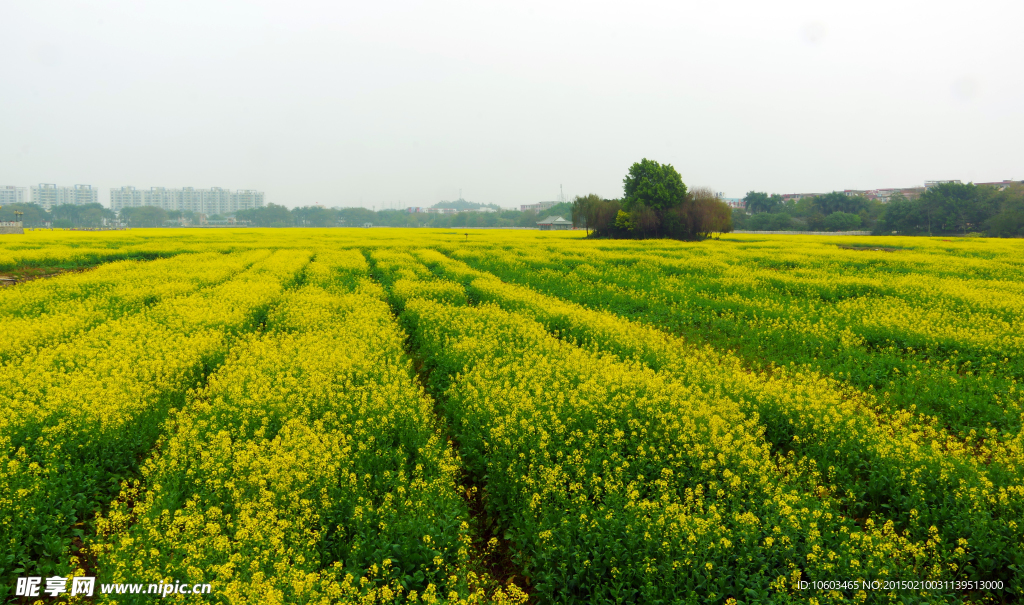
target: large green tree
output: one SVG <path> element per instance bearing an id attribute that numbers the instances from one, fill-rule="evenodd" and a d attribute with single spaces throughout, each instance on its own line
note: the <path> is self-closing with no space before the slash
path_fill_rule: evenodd
<path id="1" fill-rule="evenodd" d="M 687 188 L 678 172 L 671 164 L 662 164 L 645 158 L 631 166 L 626 176 L 623 180 L 625 197 L 622 202 L 623 209 L 630 212 L 641 207 L 649 208 L 656 213 L 660 214 L 681 206 L 686 202 Z"/>
<path id="2" fill-rule="evenodd" d="M 876 227 L 876 233 L 887 235 L 891 234 L 906 235 L 915 234 L 919 229 L 918 225 L 920 219 L 918 206 L 900 193 L 891 196 L 883 214 Z"/>
<path id="3" fill-rule="evenodd" d="M 833 191 L 833 192 L 815 197 L 812 201 L 812 205 L 822 213 L 827 216 L 835 212 L 841 212 L 853 214 L 857 214 L 867 208 L 868 202 L 865 198 L 858 196 L 851 196 L 839 191 Z"/>
<path id="4" fill-rule="evenodd" d="M 939 227 L 946 231 L 957 231 L 964 233 L 978 228 L 992 213 L 988 202 L 991 196 L 986 196 L 972 183 L 965 184 L 952 182 L 946 182 L 931 187 L 921 195 L 920 202 L 931 219 L 931 228 Z"/>
<path id="5" fill-rule="evenodd" d="M 856 214 L 838 211 L 828 215 L 824 220 L 824 228 L 829 231 L 849 231 L 861 226 L 862 220 L 860 216 Z"/>
<path id="6" fill-rule="evenodd" d="M 235 214 L 236 219 L 250 221 L 253 226 L 262 227 L 292 227 L 296 224 L 295 219 L 287 207 L 271 204 L 262 207 L 238 211 Z"/>
<path id="7" fill-rule="evenodd" d="M 586 196 L 576 196 L 572 203 L 572 220 L 576 228 L 582 225 L 587 229 L 587 234 L 589 237 L 590 229 L 597 223 L 595 213 L 602 198 L 596 194 L 591 193 Z"/>
<path id="8" fill-rule="evenodd" d="M 700 239 L 732 229 L 732 212 L 711 188 L 698 188 L 690 192 L 673 166 L 644 158 L 630 167 L 624 179 L 624 198 L 620 200 L 605 200 L 595 195 L 577 197 L 573 204 L 573 219 L 578 224 L 582 221 L 599 237 L 666 237 L 680 239 Z"/>
<path id="9" fill-rule="evenodd" d="M 141 207 L 131 207 L 122 209 L 119 217 L 129 225 L 127 226 L 139 228 L 163 227 L 165 222 L 169 218 L 167 213 L 163 208 L 148 206 Z"/>
<path id="10" fill-rule="evenodd" d="M 104 219 L 111 220 L 115 217 L 114 212 L 97 203 L 80 205 L 63 205 L 55 206 L 51 211 L 52 219 L 61 225 L 79 227 L 98 227 L 104 224 Z"/>
<path id="11" fill-rule="evenodd" d="M 743 199 L 745 203 L 745 208 L 747 212 L 752 214 L 763 213 L 774 213 L 783 209 L 783 201 L 781 196 L 777 194 L 769 195 L 764 192 L 749 191 Z"/>
<path id="12" fill-rule="evenodd" d="M 996 191 L 991 192 L 991 205 L 993 214 L 985 223 L 988 235 L 996 237 L 1024 237 L 1024 185 L 1019 184 Z"/>
<path id="13" fill-rule="evenodd" d="M 292 209 L 290 213 L 296 225 L 306 227 L 333 227 L 337 225 L 338 215 L 337 211 L 316 206 L 310 207 L 303 207 Z M 283 218 L 283 214 L 278 220 L 282 222 L 288 222 Z"/>

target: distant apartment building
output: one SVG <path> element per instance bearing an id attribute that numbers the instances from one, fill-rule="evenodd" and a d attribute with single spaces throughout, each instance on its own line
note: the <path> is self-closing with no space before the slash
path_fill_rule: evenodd
<path id="1" fill-rule="evenodd" d="M 180 190 L 168 189 L 161 187 L 152 187 L 149 191 L 144 191 L 142 196 L 143 206 L 149 206 L 158 207 L 167 210 L 178 210 L 180 203 Z"/>
<path id="2" fill-rule="evenodd" d="M 264 206 L 264 193 L 253 190 L 239 190 L 232 194 L 231 201 L 231 212 L 256 208 Z"/>
<path id="3" fill-rule="evenodd" d="M 550 201 L 546 202 L 540 202 L 533 204 L 524 204 L 520 206 L 520 211 L 533 211 L 538 212 L 542 210 L 546 210 L 556 205 L 559 202 Z"/>
<path id="4" fill-rule="evenodd" d="M 90 185 L 74 185 L 74 205 L 94 204 L 99 203 L 98 194 L 98 189 L 93 187 Z"/>
<path id="5" fill-rule="evenodd" d="M 4 186 L 0 188 L 0 206 L 11 204 L 23 204 L 28 202 L 28 197 L 26 187 Z"/>
<path id="6" fill-rule="evenodd" d="M 1014 180 L 1003 180 L 1005 181 L 991 182 L 987 182 L 975 183 L 975 185 L 982 186 L 989 186 L 994 187 L 1001 191 L 1012 185 L 1024 185 L 1024 180 L 1020 181 Z"/>
<path id="7" fill-rule="evenodd" d="M 860 196 L 872 200 L 877 200 L 883 203 L 889 203 L 892 197 L 898 194 L 909 200 L 918 198 L 929 189 L 938 185 L 950 183 L 955 184 L 961 184 L 962 180 L 953 179 L 949 180 L 941 180 L 925 181 L 924 186 L 916 187 L 892 188 L 885 188 L 866 190 L 843 190 L 847 196 Z M 1024 181 L 1005 180 L 996 182 L 985 182 L 973 183 L 978 186 L 992 186 L 1001 190 L 1011 185 L 1019 183 L 1024 184 Z M 810 194 L 802 194 L 805 196 Z"/>
<path id="8" fill-rule="evenodd" d="M 824 195 L 824 193 L 793 193 L 789 194 L 782 194 L 781 197 L 784 202 L 797 201 L 806 197 L 813 197 L 817 196 Z"/>
<path id="9" fill-rule="evenodd" d="M 459 212 L 459 210 L 452 208 L 419 207 L 406 207 L 406 212 L 415 214 L 419 213 L 436 214 L 455 214 Z"/>
<path id="10" fill-rule="evenodd" d="M 888 203 L 894 195 L 899 194 L 908 199 L 915 199 L 925 192 L 927 188 L 939 183 L 950 182 L 960 182 L 958 181 L 927 181 L 924 187 L 907 187 L 885 188 L 862 190 L 845 189 L 842 193 L 850 197 L 862 197 L 872 200 L 877 200 L 883 203 Z M 800 193 L 784 194 L 781 196 L 784 202 L 797 201 L 804 198 L 826 195 L 825 191 L 816 193 Z"/>
<path id="11" fill-rule="evenodd" d="M 98 203 L 98 190 L 90 185 L 59 186 L 55 184 L 41 184 L 31 187 L 31 202 L 40 206 L 48 211 L 58 205 L 82 205 L 94 203 Z"/>
<path id="12" fill-rule="evenodd" d="M 719 195 L 719 199 L 723 202 L 727 204 L 730 208 L 741 209 L 745 209 L 746 204 L 744 200 L 740 198 L 727 198 Z"/>
<path id="13" fill-rule="evenodd" d="M 178 189 L 159 187 L 153 187 L 148 190 L 137 190 L 133 187 L 122 187 L 118 189 L 111 189 L 111 209 L 118 211 L 124 208 L 146 206 L 157 207 L 169 211 L 189 211 L 209 215 L 226 214 L 265 206 L 264 192 L 252 190 L 244 190 L 232 191 L 217 187 L 206 189 L 198 189 L 187 187 Z"/>
<path id="14" fill-rule="evenodd" d="M 118 189 L 110 189 L 110 196 L 111 208 L 116 211 L 126 208 L 144 206 L 143 199 L 143 192 L 129 186 L 125 186 Z"/>
<path id="15" fill-rule="evenodd" d="M 31 187 L 31 201 L 47 210 L 57 205 L 65 203 L 66 187 L 59 187 L 54 184 L 39 184 L 41 185 Z"/>
<path id="16" fill-rule="evenodd" d="M 926 187 L 911 187 L 909 188 L 887 188 L 868 190 L 843 190 L 846 195 L 852 197 L 863 197 L 870 200 L 877 200 L 884 204 L 889 202 L 893 196 L 898 194 L 907 199 L 915 199 L 926 191 Z"/>

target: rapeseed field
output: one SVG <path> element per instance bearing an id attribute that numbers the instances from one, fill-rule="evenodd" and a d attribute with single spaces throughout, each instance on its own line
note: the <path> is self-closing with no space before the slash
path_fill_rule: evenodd
<path id="1" fill-rule="evenodd" d="M 704 242 L 586 240 L 580 232 L 395 229 L 163 229 L 102 232 L 34 231 L 0 240 L 0 273 L 30 266 L 64 273 L 0 288 L 0 598 L 13 602 L 367 603 L 1007 603 L 1024 597 L 1024 247 L 1020 240 L 728 235 Z"/>

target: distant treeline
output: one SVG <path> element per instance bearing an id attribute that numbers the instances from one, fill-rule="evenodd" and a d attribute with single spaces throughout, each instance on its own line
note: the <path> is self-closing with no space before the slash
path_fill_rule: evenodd
<path id="1" fill-rule="evenodd" d="M 1002 188 L 956 183 L 943 183 L 929 188 L 920 197 L 910 200 L 899 194 L 894 195 L 887 203 L 837 192 L 785 201 L 780 196 L 752 191 L 745 196 L 746 210 L 733 209 L 733 228 L 741 230 L 762 230 L 831 231 L 869 230 L 878 235 L 932 235 L 977 233 L 993 237 L 1024 237 L 1024 186 L 1017 184 Z"/>
<path id="2" fill-rule="evenodd" d="M 388 210 L 374 211 L 363 208 L 330 209 L 313 206 L 290 209 L 272 204 L 259 208 L 235 212 L 234 218 L 258 227 L 360 227 L 367 223 L 375 226 L 452 228 L 463 227 L 536 227 L 537 221 L 550 215 L 571 216 L 572 208 L 571 203 L 563 203 L 538 213 L 529 211 L 503 210 L 492 212 L 459 212 L 455 214 L 411 213 L 404 210 Z M 180 221 L 197 224 L 200 218 L 191 211 L 168 211 L 155 207 L 124 208 L 119 215 L 99 204 L 56 206 L 50 212 L 34 204 L 9 204 L 0 209 L 0 220 L 11 221 L 16 219 L 15 211 L 22 211 L 21 219 L 26 227 L 41 227 L 49 223 L 56 228 L 79 228 L 98 227 L 118 219 L 130 227 L 166 227 L 169 222 Z M 462 208 L 472 203 L 445 202 L 437 207 Z M 226 216 L 213 215 L 206 218 L 211 221 L 226 220 Z"/>
<path id="3" fill-rule="evenodd" d="M 265 207 L 236 212 L 236 219 L 249 221 L 253 226 L 268 227 L 360 227 L 369 222 L 374 226 L 447 228 L 470 227 L 523 227 L 536 228 L 536 222 L 549 215 L 560 215 L 568 218 L 571 214 L 571 204 L 563 203 L 538 213 L 529 211 L 505 210 L 494 212 L 459 212 L 455 214 L 413 213 L 402 210 L 388 210 L 374 211 L 363 208 L 350 208 L 334 209 L 315 207 L 304 207 L 291 209 L 271 204 Z"/>
<path id="4" fill-rule="evenodd" d="M 976 233 L 994 237 L 1024 237 L 1024 185 L 1014 184 L 1000 188 L 984 185 L 945 183 L 934 186 L 912 201 L 898 194 L 885 203 L 838 192 L 786 201 L 781 196 L 752 191 L 745 196 L 746 209 L 730 209 L 707 188 L 688 190 L 672 167 L 645 160 L 634 165 L 626 179 L 626 194 L 620 199 L 604 199 L 594 193 L 537 213 L 529 211 L 461 212 L 456 214 L 410 213 L 403 210 L 374 211 L 363 208 L 328 209 L 314 206 L 290 209 L 275 204 L 235 213 L 235 218 L 259 227 L 358 227 L 368 223 L 376 226 L 454 228 L 463 227 L 536 227 L 536 221 L 548 216 L 561 216 L 601 237 L 667 237 L 693 239 L 731 230 L 778 231 L 835 231 L 868 230 L 880 235 L 939 235 Z M 119 215 L 99 204 L 55 206 L 50 212 L 34 204 L 9 204 L 0 208 L 0 221 L 17 220 L 16 210 L 26 227 L 89 228 L 119 220 L 131 227 L 160 227 L 176 221 L 198 224 L 198 218 L 193 212 L 169 211 L 154 207 L 124 208 Z M 445 205 L 457 208 L 477 205 L 459 200 Z M 228 217 L 213 215 L 208 220 L 223 220 Z"/>
<path id="5" fill-rule="evenodd" d="M 896 233 L 905 235 L 947 233 L 982 233 L 991 237 L 1024 237 L 1024 186 L 1018 184 L 1000 188 L 993 186 L 978 186 L 973 184 L 945 183 L 930 188 L 920 197 L 914 200 L 896 197 L 891 200 L 876 229 L 878 233 Z"/>
<path id="6" fill-rule="evenodd" d="M 50 212 L 35 204 L 8 204 L 0 208 L 0 221 L 8 221 L 21 220 L 26 227 L 42 227 L 49 223 L 52 227 L 63 228 L 90 227 L 99 227 L 116 219 L 115 213 L 98 203 L 79 205 L 62 205 L 53 207 Z M 15 212 L 23 213 L 20 217 Z"/>

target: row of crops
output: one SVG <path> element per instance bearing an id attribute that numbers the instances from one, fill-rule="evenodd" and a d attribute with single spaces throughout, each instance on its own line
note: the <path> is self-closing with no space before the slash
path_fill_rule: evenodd
<path id="1" fill-rule="evenodd" d="M 228 602 L 674 603 L 679 602 L 999 602 L 1024 593 L 1024 445 L 1020 390 L 1021 251 L 1014 247 L 950 250 L 944 242 L 904 251 L 848 250 L 820 243 L 722 241 L 699 244 L 579 241 L 571 236 L 504 233 L 477 241 L 448 234 L 390 230 L 382 235 L 334 230 L 293 236 L 283 232 L 204 235 L 175 251 L 166 240 L 115 240 L 136 260 L 95 259 L 97 269 L 0 290 L 8 330 L 0 338 L 3 366 L 0 486 L 0 592 L 10 598 L 15 576 L 88 575 L 110 582 L 209 582 L 214 594 L 187 598 Z M 806 581 L 878 581 L 878 585 L 813 588 Z"/>

